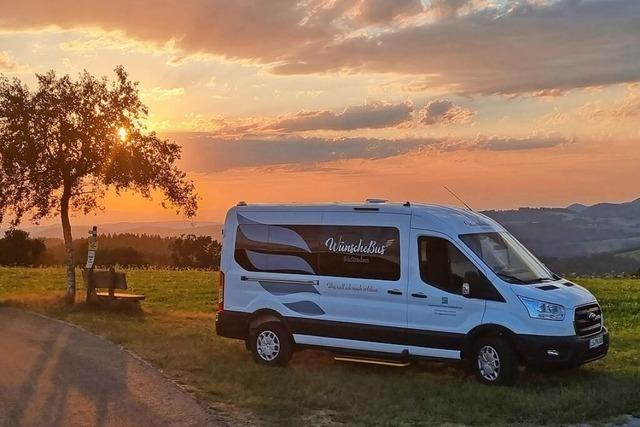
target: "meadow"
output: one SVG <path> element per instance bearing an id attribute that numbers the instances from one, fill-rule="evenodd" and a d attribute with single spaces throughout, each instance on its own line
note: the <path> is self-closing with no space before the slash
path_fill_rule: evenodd
<path id="1" fill-rule="evenodd" d="M 573 370 L 549 373 L 523 371 L 517 384 L 510 387 L 487 387 L 479 384 L 459 366 L 432 362 L 419 362 L 405 368 L 381 367 L 335 362 L 328 353 L 313 351 L 297 352 L 288 368 L 267 368 L 256 365 L 242 342 L 216 337 L 214 325 L 215 299 L 217 295 L 217 273 L 202 271 L 127 270 L 130 290 L 148 295 L 140 310 L 114 310 L 93 308 L 80 303 L 71 309 L 60 302 L 64 287 L 64 271 L 59 268 L 0 268 L 0 303 L 38 312 L 79 325 L 135 352 L 234 424 L 265 425 L 428 425 L 445 423 L 487 425 L 551 425 L 614 421 L 623 414 L 640 415 L 640 279 L 576 279 L 597 296 L 602 305 L 606 323 L 611 333 L 611 351 L 605 359 Z M 79 283 L 79 301 L 84 290 Z"/>

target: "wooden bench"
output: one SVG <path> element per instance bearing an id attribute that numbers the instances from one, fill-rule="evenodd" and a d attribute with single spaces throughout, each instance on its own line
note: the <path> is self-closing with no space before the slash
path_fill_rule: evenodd
<path id="1" fill-rule="evenodd" d="M 122 272 L 116 272 L 112 267 L 108 270 L 90 270 L 84 269 L 82 274 L 84 283 L 87 290 L 87 301 L 95 300 L 102 301 L 124 300 L 125 301 L 138 302 L 145 299 L 145 295 L 140 295 L 117 292 L 115 290 L 127 290 L 126 274 Z M 100 292 L 98 289 L 106 289 L 107 291 Z"/>

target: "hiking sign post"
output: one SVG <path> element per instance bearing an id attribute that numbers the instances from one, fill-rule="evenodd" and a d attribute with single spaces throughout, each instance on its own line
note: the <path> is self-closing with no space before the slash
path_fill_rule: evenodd
<path id="1" fill-rule="evenodd" d="M 88 303 L 91 297 L 94 292 L 93 279 L 93 271 L 95 263 L 96 252 L 98 248 L 97 233 L 97 226 L 93 226 L 89 232 L 88 245 L 87 259 L 85 267 L 86 282 L 87 290 L 87 295 L 86 299 Z"/>

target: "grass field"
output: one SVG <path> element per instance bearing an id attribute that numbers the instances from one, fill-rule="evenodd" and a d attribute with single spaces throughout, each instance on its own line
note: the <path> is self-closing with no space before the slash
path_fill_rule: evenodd
<path id="1" fill-rule="evenodd" d="M 58 302 L 64 287 L 63 269 L 0 268 L 0 303 L 26 308 L 74 323 L 131 349 L 173 378 L 234 423 L 269 425 L 416 425 L 448 423 L 513 425 L 566 424 L 606 421 L 623 414 L 640 415 L 640 280 L 597 279 L 577 280 L 599 297 L 611 335 L 611 350 L 607 358 L 575 370 L 550 373 L 524 373 L 516 386 L 499 388 L 482 386 L 456 366 L 422 361 L 407 368 L 377 367 L 334 362 L 329 354 L 311 351 L 296 353 L 289 368 L 265 368 L 254 364 L 243 343 L 216 337 L 214 329 L 214 299 L 217 294 L 217 274 L 197 271 L 128 271 L 128 281 L 132 290 L 148 295 L 141 312 L 96 310 L 79 304 L 71 310 Z"/>

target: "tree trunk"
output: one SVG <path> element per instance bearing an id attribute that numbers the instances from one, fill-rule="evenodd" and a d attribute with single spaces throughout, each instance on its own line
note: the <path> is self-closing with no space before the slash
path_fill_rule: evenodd
<path id="1" fill-rule="evenodd" d="M 66 275 L 67 281 L 66 301 L 72 304 L 75 304 L 76 287 L 75 278 L 75 268 L 73 252 L 73 244 L 71 227 L 69 217 L 69 204 L 71 193 L 71 186 L 65 183 L 61 200 L 61 206 L 60 210 L 64 240 L 65 252 Z"/>

